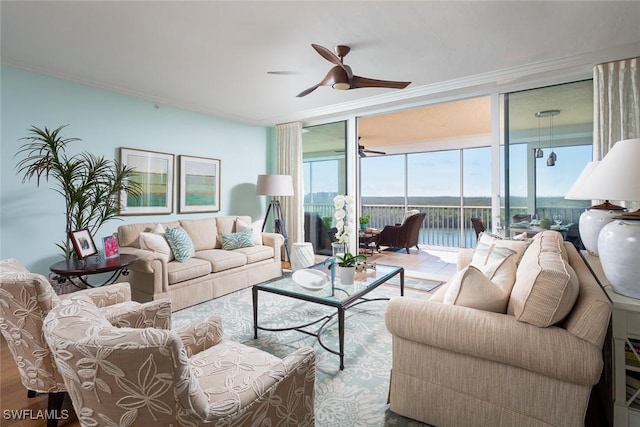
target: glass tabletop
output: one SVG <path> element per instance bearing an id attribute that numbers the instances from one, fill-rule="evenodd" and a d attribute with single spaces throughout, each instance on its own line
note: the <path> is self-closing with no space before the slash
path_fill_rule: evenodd
<path id="1" fill-rule="evenodd" d="M 339 277 L 335 277 L 333 281 L 333 287 L 330 282 L 326 287 L 318 290 L 312 290 L 304 288 L 296 283 L 292 277 L 292 273 L 286 272 L 282 277 L 256 285 L 255 288 L 267 291 L 302 299 L 327 303 L 331 305 L 343 304 L 354 299 L 362 296 L 401 272 L 404 268 L 395 266 L 377 264 L 375 270 L 369 269 L 363 272 L 356 272 L 354 283 L 350 285 L 341 284 Z M 307 268 L 321 271 L 331 278 L 332 273 L 325 264 L 320 263 Z"/>

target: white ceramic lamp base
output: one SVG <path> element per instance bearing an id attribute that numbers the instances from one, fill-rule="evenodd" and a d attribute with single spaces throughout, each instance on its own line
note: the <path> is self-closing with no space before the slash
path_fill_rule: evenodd
<path id="1" fill-rule="evenodd" d="M 617 293 L 634 298 L 640 298 L 640 221 L 626 220 L 617 219 L 604 226 L 600 232 L 597 245 L 602 268 L 613 289 Z"/>
<path id="2" fill-rule="evenodd" d="M 596 209 L 586 209 L 581 215 L 579 221 L 579 231 L 581 240 L 586 250 L 592 255 L 599 256 L 598 241 L 599 233 L 604 226 L 612 221 L 614 216 L 621 215 L 619 211 Z"/>

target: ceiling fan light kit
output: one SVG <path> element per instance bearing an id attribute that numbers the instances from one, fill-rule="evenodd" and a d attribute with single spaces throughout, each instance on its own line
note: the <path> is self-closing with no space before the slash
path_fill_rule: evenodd
<path id="1" fill-rule="evenodd" d="M 324 58 L 331 63 L 335 64 L 321 81 L 315 85 L 299 93 L 296 97 L 304 97 L 316 89 L 321 86 L 330 86 L 334 89 L 343 90 L 372 87 L 399 89 L 403 89 L 408 86 L 411 82 L 394 81 L 380 80 L 367 78 L 354 75 L 350 67 L 343 63 L 343 59 L 351 50 L 349 46 L 343 45 L 339 45 L 335 47 L 335 54 L 325 47 L 312 43 L 312 47 Z"/>

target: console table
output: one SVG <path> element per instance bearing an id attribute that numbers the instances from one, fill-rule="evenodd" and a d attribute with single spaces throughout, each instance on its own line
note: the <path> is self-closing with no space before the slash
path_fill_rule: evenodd
<path id="1" fill-rule="evenodd" d="M 59 283 L 63 283 L 69 279 L 75 278 L 88 287 L 95 287 L 113 284 L 122 275 L 129 275 L 128 267 L 138 258 L 134 255 L 126 254 L 122 254 L 118 256 L 110 258 L 91 256 L 83 260 L 71 259 L 58 262 L 50 266 L 50 270 L 54 273 L 58 275 L 57 279 Z M 87 281 L 86 276 L 99 274 L 101 273 L 112 273 L 109 277 L 99 284 L 92 284 Z"/>
<path id="2" fill-rule="evenodd" d="M 640 426 L 640 392 L 639 381 L 635 378 L 640 378 L 640 352 L 632 356 L 628 356 L 625 347 L 629 348 L 633 343 L 640 342 L 640 299 L 631 298 L 614 292 L 602 269 L 599 258 L 589 254 L 585 251 L 580 251 L 586 262 L 603 287 L 612 303 L 612 313 L 610 347 L 605 344 L 605 357 L 604 376 L 607 390 L 604 391 L 610 396 L 605 396 L 605 410 L 608 418 L 613 417 L 612 427 L 623 427 Z"/>

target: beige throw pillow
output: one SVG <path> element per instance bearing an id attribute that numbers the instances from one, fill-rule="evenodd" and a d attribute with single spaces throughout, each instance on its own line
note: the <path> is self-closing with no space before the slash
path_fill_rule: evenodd
<path id="1" fill-rule="evenodd" d="M 509 296 L 515 280 L 516 268 L 513 255 L 480 268 L 471 265 L 456 273 L 445 286 L 435 292 L 431 300 L 453 305 L 459 305 L 486 311 L 501 313 L 506 313 Z"/>
<path id="2" fill-rule="evenodd" d="M 158 223 L 152 230 L 152 232 L 143 232 L 140 234 L 139 241 L 141 249 L 149 250 L 156 253 L 162 254 L 166 258 L 167 262 L 172 260 L 174 257 L 169 245 L 164 236 L 164 227 Z"/>
<path id="3" fill-rule="evenodd" d="M 515 260 L 516 266 L 520 261 L 521 257 L 529 245 L 528 241 L 502 239 L 491 234 L 486 233 L 482 233 L 479 239 L 471 261 L 472 266 L 480 267 L 501 260 L 515 253 Z"/>
<path id="4" fill-rule="evenodd" d="M 252 243 L 255 245 L 263 245 L 262 238 L 262 220 L 252 222 L 251 224 L 248 224 L 238 217 L 236 220 L 236 232 L 242 232 L 251 229 L 252 231 Z"/>

